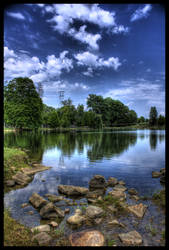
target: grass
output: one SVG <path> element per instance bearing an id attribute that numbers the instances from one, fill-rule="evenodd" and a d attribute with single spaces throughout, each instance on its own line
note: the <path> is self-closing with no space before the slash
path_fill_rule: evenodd
<path id="1" fill-rule="evenodd" d="M 115 240 L 111 240 L 109 239 L 107 244 L 108 246 L 112 246 L 116 244 L 116 241 Z"/>
<path id="2" fill-rule="evenodd" d="M 4 210 L 4 246 L 37 246 L 37 244 L 32 242 L 31 240 L 32 238 L 32 234 L 30 230 L 17 222 L 12 218 L 11 219 L 9 210 L 5 209 Z"/>
<path id="3" fill-rule="evenodd" d="M 162 190 L 154 194 L 153 195 L 152 199 L 154 202 L 154 203 L 163 208 L 165 208 L 165 189 Z"/>
<path id="4" fill-rule="evenodd" d="M 151 233 L 152 236 L 155 236 L 157 233 L 157 229 L 152 227 L 152 225 L 151 224 L 147 224 L 145 228 L 146 228 L 146 231 Z"/>

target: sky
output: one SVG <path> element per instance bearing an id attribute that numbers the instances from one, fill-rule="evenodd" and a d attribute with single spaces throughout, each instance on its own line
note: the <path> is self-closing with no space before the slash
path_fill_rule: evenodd
<path id="1" fill-rule="evenodd" d="M 39 82 L 43 87 L 43 102 L 48 105 L 56 108 L 60 107 L 60 100 L 59 95 L 60 91 L 64 91 L 64 99 L 70 98 L 75 106 L 82 103 L 87 110 L 87 98 L 89 94 L 101 95 L 105 98 L 110 97 L 115 100 L 119 100 L 137 113 L 138 117 L 143 116 L 148 118 L 151 106 L 156 106 L 158 114 L 165 115 L 165 10 L 163 6 L 158 4 L 70 4 L 19 4 L 7 5 L 4 11 L 4 81 L 6 85 L 12 78 L 21 77 L 28 77 L 33 80 L 36 87 Z"/>

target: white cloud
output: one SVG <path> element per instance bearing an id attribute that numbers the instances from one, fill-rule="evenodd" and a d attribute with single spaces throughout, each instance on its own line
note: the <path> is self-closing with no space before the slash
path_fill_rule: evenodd
<path id="1" fill-rule="evenodd" d="M 13 50 L 9 50 L 8 47 L 4 47 L 4 72 L 5 80 L 10 80 L 15 77 L 28 77 L 32 79 L 36 83 L 43 81 L 47 81 L 58 78 L 64 71 L 65 69 L 68 73 L 73 67 L 73 61 L 66 56 L 68 52 L 69 51 L 64 51 L 60 54 L 58 58 L 54 55 L 47 56 L 47 62 L 40 61 L 38 57 L 30 57 L 29 55 L 21 54 L 16 54 Z"/>
<path id="2" fill-rule="evenodd" d="M 88 67 L 87 71 L 83 72 L 84 75 L 92 77 L 93 75 L 93 69 L 90 67 Z"/>
<path id="3" fill-rule="evenodd" d="M 101 39 L 101 34 L 92 34 L 85 31 L 86 25 L 80 27 L 79 31 L 72 27 L 75 20 L 79 20 L 83 22 L 89 22 L 95 24 L 101 28 L 105 28 L 109 30 L 112 34 L 128 33 L 129 28 L 122 25 L 117 25 L 115 21 L 115 12 L 110 12 L 100 8 L 98 4 L 55 4 L 51 5 L 47 5 L 41 6 L 43 12 L 51 13 L 53 16 L 52 18 L 47 20 L 47 22 L 51 22 L 53 29 L 58 31 L 61 35 L 65 33 L 75 39 L 87 44 L 90 48 L 94 49 L 98 49 L 97 41 Z"/>
<path id="4" fill-rule="evenodd" d="M 13 12 L 7 12 L 6 11 L 7 15 L 20 20 L 25 20 L 25 17 L 23 16 L 24 15 L 18 12 L 17 13 Z"/>
<path id="5" fill-rule="evenodd" d="M 147 4 L 142 8 L 138 8 L 132 15 L 130 20 L 131 22 L 144 18 L 148 17 L 150 10 L 151 12 L 152 6 L 151 4 Z"/>
<path id="6" fill-rule="evenodd" d="M 150 71 L 151 73 L 151 69 L 149 68 L 145 71 L 149 73 Z"/>
<path id="7" fill-rule="evenodd" d="M 97 50 L 99 47 L 97 43 L 97 41 L 101 39 L 101 35 L 100 34 L 96 34 L 94 35 L 85 31 L 86 27 L 86 25 L 84 25 L 79 28 L 79 31 L 77 31 L 73 28 L 71 28 L 68 32 L 69 36 L 70 35 L 76 39 L 82 42 L 83 43 L 85 43 L 89 45 L 89 47 L 95 50 Z"/>
<path id="8" fill-rule="evenodd" d="M 104 60 L 103 58 L 99 58 L 98 56 L 91 53 L 87 51 L 88 52 L 80 53 L 79 53 L 73 56 L 77 59 L 77 64 L 91 67 L 96 68 L 100 68 L 104 67 L 111 68 L 111 67 L 115 69 L 116 71 L 121 64 L 118 57 L 115 58 L 113 57 L 108 58 L 108 60 Z"/>

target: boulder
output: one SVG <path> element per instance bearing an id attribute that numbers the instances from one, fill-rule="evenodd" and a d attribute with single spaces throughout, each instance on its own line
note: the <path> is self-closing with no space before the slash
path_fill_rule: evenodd
<path id="1" fill-rule="evenodd" d="M 37 240 L 39 245 L 45 245 L 49 243 L 52 239 L 51 236 L 49 236 L 46 232 L 42 232 L 40 233 L 39 233 L 34 236 L 33 235 L 32 241 Z"/>
<path id="2" fill-rule="evenodd" d="M 77 186 L 69 185 L 60 185 L 59 184 L 58 189 L 59 192 L 64 194 L 68 196 L 83 196 L 87 194 L 89 190 L 86 188 Z"/>
<path id="3" fill-rule="evenodd" d="M 12 177 L 12 178 L 15 182 L 16 184 L 21 185 L 27 185 L 32 179 L 32 178 L 25 174 L 21 172 L 18 172 L 17 174 Z"/>
<path id="4" fill-rule="evenodd" d="M 76 232 L 70 235 L 69 238 L 72 247 L 73 246 L 104 246 L 104 238 L 103 234 L 99 231 L 95 230 L 91 231 L 86 231 Z"/>
<path id="5" fill-rule="evenodd" d="M 142 242 L 142 238 L 140 234 L 136 231 L 134 230 L 135 231 L 131 231 L 127 233 L 123 233 L 118 235 L 120 239 L 124 244 L 129 245 L 140 245 Z"/>
<path id="6" fill-rule="evenodd" d="M 29 176 L 31 176 L 38 172 L 39 172 L 50 169 L 52 167 L 39 166 L 35 168 L 23 168 L 22 171 L 23 173 Z"/>
<path id="7" fill-rule="evenodd" d="M 139 193 L 133 188 L 132 188 L 128 190 L 128 193 L 131 195 L 137 195 Z"/>
<path id="8" fill-rule="evenodd" d="M 75 214 L 71 216 L 67 219 L 67 223 L 74 225 L 77 225 L 78 226 L 82 224 L 86 219 L 82 214 L 82 211 L 80 209 L 76 209 L 75 212 Z"/>
<path id="9" fill-rule="evenodd" d="M 58 223 L 54 221 L 52 221 L 47 224 L 53 227 L 58 227 Z"/>
<path id="10" fill-rule="evenodd" d="M 141 218 L 143 217 L 145 213 L 148 206 L 141 203 L 140 204 L 134 205 L 132 205 L 128 206 L 128 210 L 138 217 Z"/>
<path id="11" fill-rule="evenodd" d="M 104 212 L 102 208 L 96 206 L 90 205 L 86 208 L 86 216 L 90 218 L 90 219 L 94 219 L 98 217 L 101 217 L 102 216 Z"/>
<path id="12" fill-rule="evenodd" d="M 109 177 L 107 184 L 107 186 L 113 187 L 118 184 L 118 180 L 117 179 L 113 177 Z"/>
<path id="13" fill-rule="evenodd" d="M 133 199 L 137 201 L 140 199 L 139 196 L 135 195 L 131 195 L 130 198 L 131 199 Z"/>
<path id="14" fill-rule="evenodd" d="M 63 196 L 58 196 L 51 194 L 46 194 L 45 197 L 47 197 L 49 201 L 53 202 L 57 202 L 61 201 L 65 199 Z"/>
<path id="15" fill-rule="evenodd" d="M 96 199 L 100 196 L 102 196 L 105 192 L 105 190 L 103 189 L 98 189 L 96 190 L 90 191 L 86 194 L 86 198 L 89 199 Z"/>
<path id="16" fill-rule="evenodd" d="M 126 195 L 125 192 L 124 192 L 120 190 L 113 190 L 108 193 L 114 198 L 115 198 L 122 199 L 120 198 L 126 199 Z"/>
<path id="17" fill-rule="evenodd" d="M 109 220 L 108 225 L 116 226 L 125 227 L 125 225 L 124 224 L 119 222 L 119 221 L 115 219 L 110 221 Z"/>
<path id="18" fill-rule="evenodd" d="M 50 226 L 48 225 L 42 225 L 32 228 L 31 229 L 32 234 L 33 233 L 37 231 L 40 232 L 49 232 L 50 230 Z"/>
<path id="19" fill-rule="evenodd" d="M 105 189 L 106 185 L 106 181 L 104 177 L 104 176 L 99 175 L 95 175 L 89 182 L 89 190 L 101 189 Z"/>
<path id="20" fill-rule="evenodd" d="M 57 218 L 60 217 L 58 218 L 63 218 L 64 216 L 64 211 L 63 211 L 59 208 L 55 206 L 54 205 L 52 202 L 47 203 L 45 206 L 44 206 L 41 208 L 40 213 L 41 217 L 45 219 Z"/>
<path id="21" fill-rule="evenodd" d="M 117 182 L 119 183 L 117 184 L 124 185 L 125 185 L 125 182 L 121 180 Z"/>
<path id="22" fill-rule="evenodd" d="M 152 176 L 153 178 L 157 178 L 161 176 L 163 174 L 161 172 L 153 171 L 152 172 Z"/>
<path id="23" fill-rule="evenodd" d="M 117 185 L 113 188 L 113 190 L 117 190 L 118 192 L 118 190 L 123 192 L 127 190 L 127 188 L 122 185 L 119 184 Z"/>
<path id="24" fill-rule="evenodd" d="M 42 197 L 36 193 L 33 193 L 31 197 L 29 199 L 30 204 L 31 203 L 34 208 L 39 209 L 48 203 L 47 202 L 43 197 Z"/>
<path id="25" fill-rule="evenodd" d="M 7 187 L 11 187 L 15 186 L 15 181 L 13 180 L 7 180 L 5 183 Z"/>

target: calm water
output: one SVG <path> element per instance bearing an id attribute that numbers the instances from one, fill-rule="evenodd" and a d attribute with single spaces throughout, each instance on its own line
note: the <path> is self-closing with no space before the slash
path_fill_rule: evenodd
<path id="1" fill-rule="evenodd" d="M 158 178 L 152 178 L 152 171 L 158 171 L 165 166 L 165 130 L 133 130 L 131 131 L 98 132 L 66 133 L 40 133 L 36 134 L 27 132 L 21 134 L 9 133 L 5 134 L 5 146 L 13 146 L 22 147 L 30 150 L 29 156 L 40 163 L 52 167 L 52 169 L 36 174 L 33 181 L 27 187 L 9 192 L 4 198 L 5 206 L 10 207 L 11 211 L 13 217 L 28 226 L 35 226 L 40 224 L 40 217 L 36 210 L 31 207 L 21 208 L 21 204 L 27 202 L 32 193 L 36 192 L 42 195 L 49 193 L 58 195 L 57 188 L 58 184 L 76 185 L 88 187 L 88 183 L 92 176 L 96 174 L 103 175 L 107 180 L 110 176 L 115 177 L 119 180 L 124 180 L 128 188 L 132 187 L 137 189 L 140 196 L 148 196 L 161 189 L 162 187 Z M 34 210 L 34 215 L 28 215 L 27 211 Z"/>

